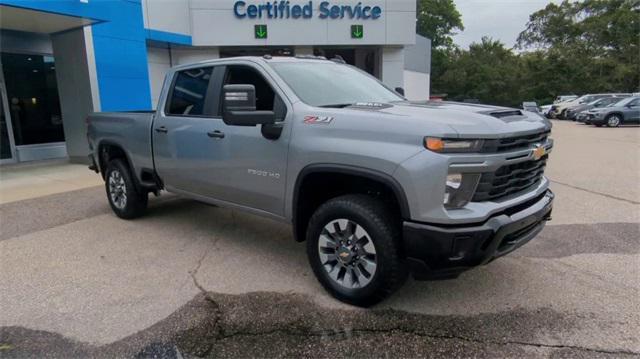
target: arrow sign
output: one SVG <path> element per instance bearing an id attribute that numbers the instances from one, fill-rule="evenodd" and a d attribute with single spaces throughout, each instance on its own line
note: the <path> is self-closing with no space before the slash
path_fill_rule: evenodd
<path id="1" fill-rule="evenodd" d="M 351 28 L 351 38 L 356 39 L 362 39 L 364 36 L 364 30 L 363 25 L 352 25 Z"/>
<path id="2" fill-rule="evenodd" d="M 268 36 L 268 30 L 267 25 L 255 25 L 254 28 L 254 34 L 256 39 L 266 39 Z"/>

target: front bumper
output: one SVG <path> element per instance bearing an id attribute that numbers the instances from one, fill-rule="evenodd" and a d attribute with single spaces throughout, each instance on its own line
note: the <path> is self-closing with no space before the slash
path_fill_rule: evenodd
<path id="1" fill-rule="evenodd" d="M 493 217 L 481 224 L 468 226 L 460 225 L 449 226 L 424 224 L 412 222 L 405 222 L 403 228 L 403 236 L 404 246 L 407 262 L 414 278 L 418 280 L 443 279 L 455 278 L 461 273 L 476 266 L 485 264 L 495 259 L 511 252 L 533 239 L 544 227 L 546 221 L 550 221 L 554 194 L 549 190 L 534 199 L 509 209 L 504 212 Z"/>

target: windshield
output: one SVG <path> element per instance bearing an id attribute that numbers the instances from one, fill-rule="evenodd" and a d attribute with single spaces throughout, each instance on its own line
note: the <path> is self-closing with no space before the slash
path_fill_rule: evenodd
<path id="1" fill-rule="evenodd" d="M 577 102 L 580 104 L 588 103 L 596 99 L 594 96 L 589 95 L 585 95 L 577 99 Z"/>
<path id="2" fill-rule="evenodd" d="M 275 70 L 291 88 L 300 99 L 308 105 L 320 107 L 342 107 L 357 103 L 386 103 L 405 100 L 403 98 L 384 86 L 375 78 L 353 67 L 341 64 L 323 62 L 315 63 L 303 62 L 305 63 L 276 63 L 271 65 Z"/>
<path id="3" fill-rule="evenodd" d="M 622 107 L 626 105 L 637 98 L 639 97 L 629 97 L 621 100 L 610 105 L 609 107 Z"/>

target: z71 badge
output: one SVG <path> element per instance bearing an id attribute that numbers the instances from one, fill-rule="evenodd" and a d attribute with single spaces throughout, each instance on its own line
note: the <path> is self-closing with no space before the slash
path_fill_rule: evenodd
<path id="1" fill-rule="evenodd" d="M 334 119 L 334 117 L 324 116 L 305 116 L 304 119 L 304 123 L 307 124 L 330 124 Z"/>

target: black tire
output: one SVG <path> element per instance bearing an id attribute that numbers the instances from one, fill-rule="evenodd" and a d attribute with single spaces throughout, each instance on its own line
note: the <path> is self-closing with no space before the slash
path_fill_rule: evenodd
<path id="1" fill-rule="evenodd" d="M 125 161 L 118 159 L 108 162 L 105 178 L 105 187 L 108 200 L 112 209 L 117 216 L 123 219 L 132 219 L 142 216 L 146 210 L 148 203 L 148 192 L 139 192 L 134 182 L 128 166 Z M 120 183 L 119 178 L 122 178 L 121 186 L 117 186 L 117 190 L 113 188 L 113 183 Z M 124 194 L 124 197 L 117 197 L 118 194 Z M 119 201 L 124 198 L 124 201 Z"/>
<path id="2" fill-rule="evenodd" d="M 325 289 L 336 298 L 349 304 L 366 307 L 376 304 L 395 292 L 406 280 L 408 272 L 401 253 L 401 222 L 399 217 L 390 211 L 383 201 L 364 195 L 346 195 L 329 200 L 318 208 L 310 219 L 306 235 L 307 243 L 307 253 L 310 264 L 316 276 Z M 321 259 L 319 245 L 325 226 L 342 219 L 353 222 L 366 231 L 367 237 L 374 247 L 376 267 L 375 272 L 368 279 L 367 284 L 357 288 L 347 288 L 330 277 L 329 273 Z M 352 235 L 353 243 L 360 241 L 356 235 Z M 334 252 L 337 259 L 338 250 Z M 347 279 L 343 276 L 343 282 Z"/>
<path id="3" fill-rule="evenodd" d="M 567 120 L 566 115 L 566 110 L 562 110 L 560 114 L 559 119 L 563 120 Z"/>
<path id="4" fill-rule="evenodd" d="M 606 126 L 612 128 L 619 127 L 622 123 L 622 116 L 618 114 L 611 114 L 606 117 L 605 120 Z"/>

